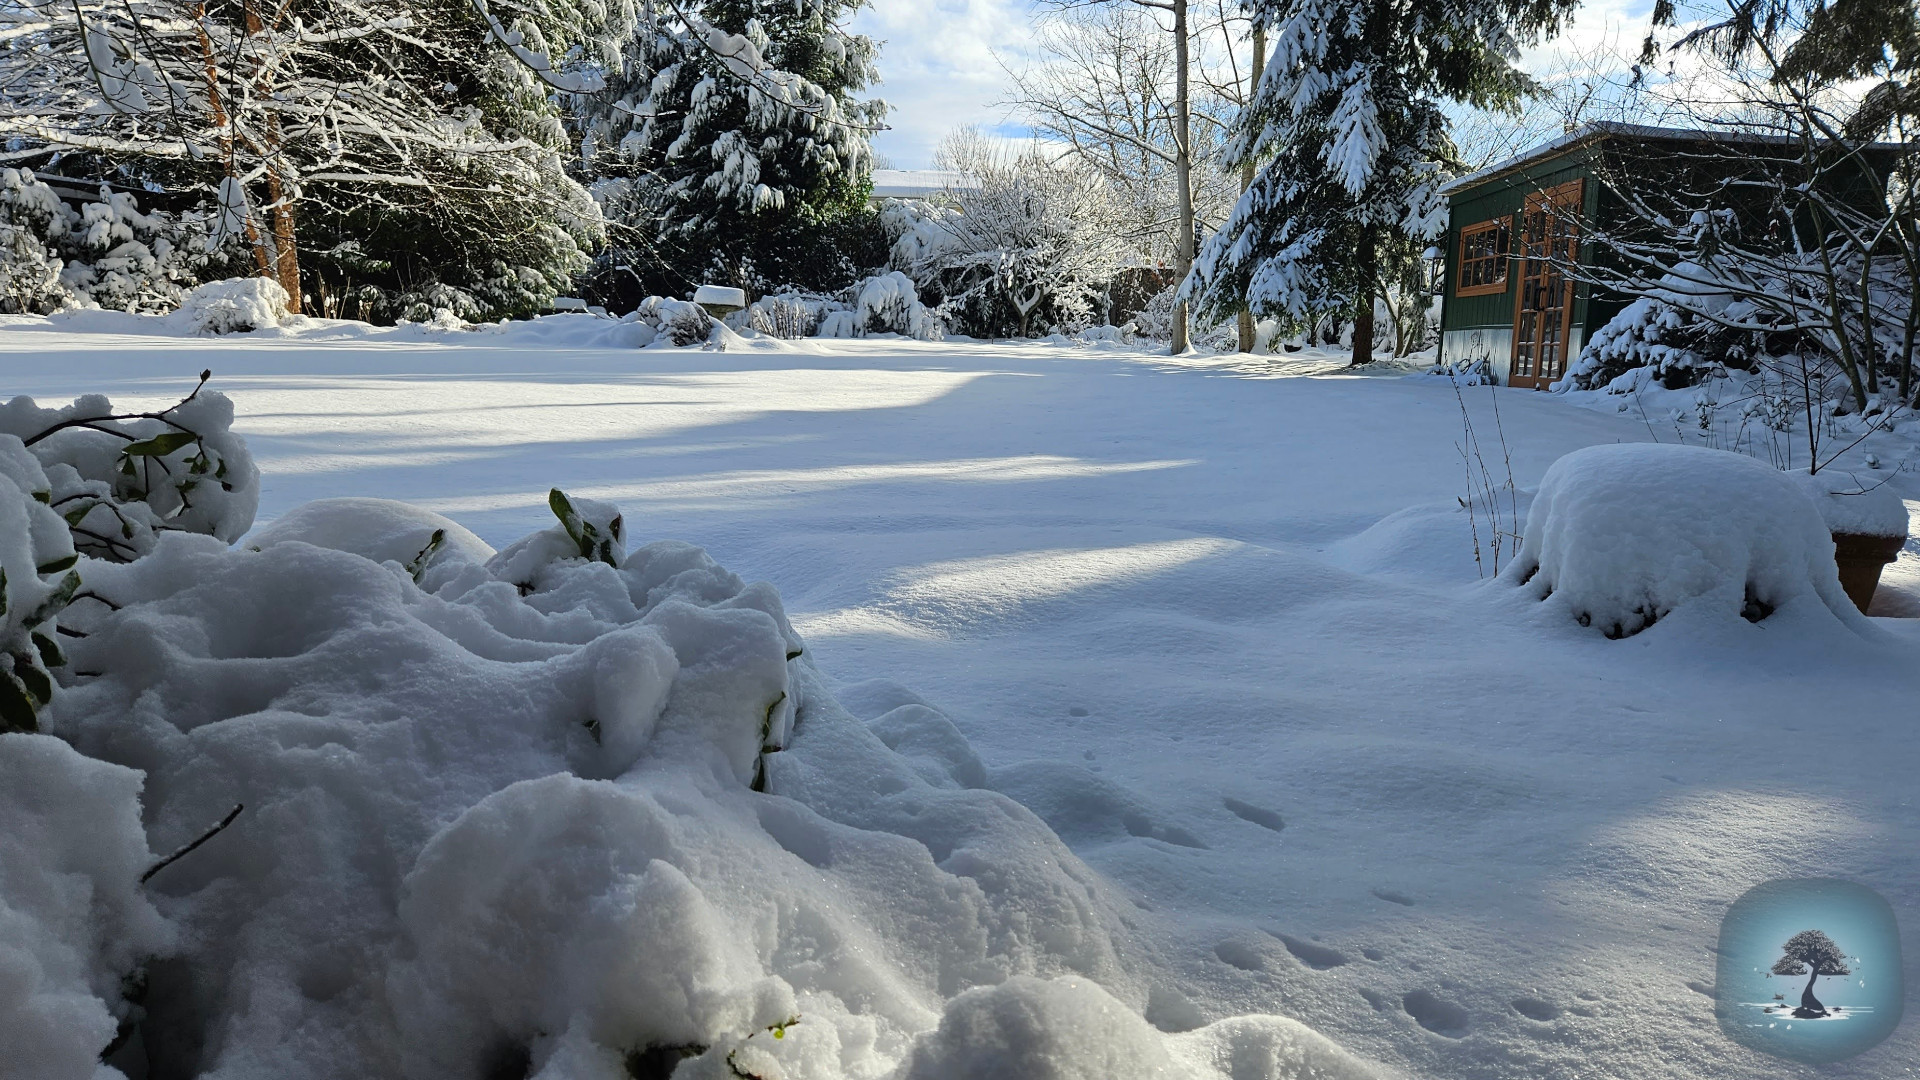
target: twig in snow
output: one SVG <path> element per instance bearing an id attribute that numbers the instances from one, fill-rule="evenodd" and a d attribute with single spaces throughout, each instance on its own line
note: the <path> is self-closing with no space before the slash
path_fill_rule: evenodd
<path id="1" fill-rule="evenodd" d="M 139 880 L 143 885 L 161 870 L 190 853 L 231 825 L 244 808 L 244 804 L 236 804 L 219 822 L 195 839 L 157 862 L 143 873 Z"/>

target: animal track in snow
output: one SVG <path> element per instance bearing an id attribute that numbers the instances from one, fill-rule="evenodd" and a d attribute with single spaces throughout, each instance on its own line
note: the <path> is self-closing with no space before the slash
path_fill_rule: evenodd
<path id="1" fill-rule="evenodd" d="M 1404 894 L 1394 890 L 1382 888 L 1376 888 L 1370 891 L 1377 898 L 1391 903 L 1410 907 L 1415 905 L 1414 900 Z"/>

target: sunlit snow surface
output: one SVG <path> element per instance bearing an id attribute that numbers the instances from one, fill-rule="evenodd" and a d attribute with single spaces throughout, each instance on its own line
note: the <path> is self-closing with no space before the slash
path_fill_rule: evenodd
<path id="1" fill-rule="evenodd" d="M 262 520 L 316 497 L 400 498 L 449 515 L 497 547 L 549 523 L 549 486 L 622 504 L 634 545 L 665 538 L 695 542 L 747 580 L 770 580 L 841 705 L 864 720 L 921 702 L 949 718 L 968 742 L 903 748 L 956 766 L 976 754 L 986 783 L 1022 799 L 1135 906 L 1148 963 L 1113 989 L 1168 1031 L 1244 1013 L 1280 1013 L 1408 1076 L 1514 1078 L 1812 1076 L 1731 1043 L 1715 1026 L 1712 945 L 1726 904 L 1759 880 L 1790 876 L 1850 877 L 1884 893 L 1910 928 L 1920 924 L 1920 828 L 1910 798 L 1920 766 L 1920 622 L 1880 618 L 1873 640 L 1814 623 L 1670 620 L 1618 642 L 1478 576 L 1464 513 L 1460 402 L 1444 380 L 1343 376 L 1329 358 L 1170 360 L 1111 348 L 870 340 L 717 351 L 622 348 L 584 315 L 494 334 L 316 328 L 274 340 L 129 337 L 121 320 L 13 321 L 0 332 L 6 391 L 54 399 L 97 390 L 132 403 L 175 399 L 204 365 L 233 400 L 263 472 Z M 1534 393 L 1465 390 L 1490 457 L 1494 398 L 1523 491 L 1561 454 L 1589 444 L 1650 439 L 1642 418 Z M 1862 1058 L 1820 1068 L 1822 1077 L 1894 1077 L 1920 1054 L 1911 1024 Z M 1890 570 L 1875 612 L 1920 615 L 1920 574 L 1912 551 Z M 921 1054 L 924 1075 L 964 1075 L 960 1052 L 932 1040 Z M 1920 499 L 1920 475 L 1892 481 L 1908 500 Z M 1903 438 L 1877 451 L 1898 466 Z"/>

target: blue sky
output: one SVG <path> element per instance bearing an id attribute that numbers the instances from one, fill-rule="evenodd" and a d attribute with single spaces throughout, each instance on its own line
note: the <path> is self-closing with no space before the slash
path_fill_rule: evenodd
<path id="1" fill-rule="evenodd" d="M 1009 122 L 998 102 L 1005 97 L 1007 80 L 996 54 L 1018 63 L 1031 39 L 1031 14 L 1036 5 L 1026 0 L 874 0 L 852 20 L 855 30 L 885 42 L 878 62 L 884 81 L 878 92 L 894 106 L 889 130 L 875 137 L 876 150 L 896 168 L 928 168 L 933 150 L 943 136 L 955 127 L 971 124 L 1017 136 L 1022 128 Z M 1567 52 L 1609 37 L 1635 43 L 1644 31 L 1652 0 L 1593 0 L 1584 6 L 1566 39 L 1528 56 L 1528 67 L 1541 71 Z"/>

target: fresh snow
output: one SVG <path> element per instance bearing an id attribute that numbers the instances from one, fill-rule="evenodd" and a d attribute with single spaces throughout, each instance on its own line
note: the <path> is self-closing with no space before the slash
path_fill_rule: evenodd
<path id="1" fill-rule="evenodd" d="M 1838 875 L 1872 885 L 1905 914 L 1920 900 L 1911 792 L 1920 623 L 1881 617 L 1666 618 L 1621 641 L 1476 563 L 1464 498 L 1463 405 L 1490 461 L 1510 452 L 1523 520 L 1553 462 L 1588 445 L 1647 442 L 1657 428 L 1600 400 L 1339 371 L 1331 356 L 1162 358 L 1112 345 L 714 338 L 728 348 L 637 349 L 620 322 L 572 315 L 483 332 L 305 322 L 217 339 L 164 335 L 155 321 L 96 313 L 0 326 L 9 389 L 53 406 L 95 391 L 122 405 L 170 405 L 210 366 L 260 469 L 260 527 L 236 548 L 174 536 L 139 562 L 90 577 L 136 600 L 114 629 L 131 669 L 64 692 L 48 727 L 96 756 L 145 771 L 145 824 L 155 852 L 173 850 L 244 800 L 236 826 L 157 877 L 147 894 L 181 940 L 133 936 L 137 948 L 200 957 L 222 1024 L 204 1052 L 219 1075 L 460 1075 L 519 1032 L 548 1078 L 610 1076 L 627 1041 L 711 1040 L 749 1070 L 800 1076 L 1416 1076 L 1545 1080 L 1813 1075 L 1730 1043 L 1712 1018 L 1716 923 L 1735 896 L 1769 877 Z M 624 522 L 624 568 L 566 558 L 547 497 L 558 485 L 588 520 Z M 1835 466 L 1917 504 L 1912 441 L 1901 431 L 1868 438 Z M 75 923 L 38 931 L 50 994 L 87 985 L 98 931 Z M 800 714 L 753 794 L 755 731 L 730 725 L 783 688 Z M 1912 1027 L 1823 1077 L 1892 1077 L 1920 1054 Z M 1920 612 L 1912 547 L 1885 577 L 1875 612 Z M 413 577 L 406 548 L 438 527 L 453 537 Z M 548 553 L 509 568 L 490 554 L 532 534 Z M 790 627 L 801 658 L 760 661 Z M 18 910 L 12 848 L 0 894 Z"/>

